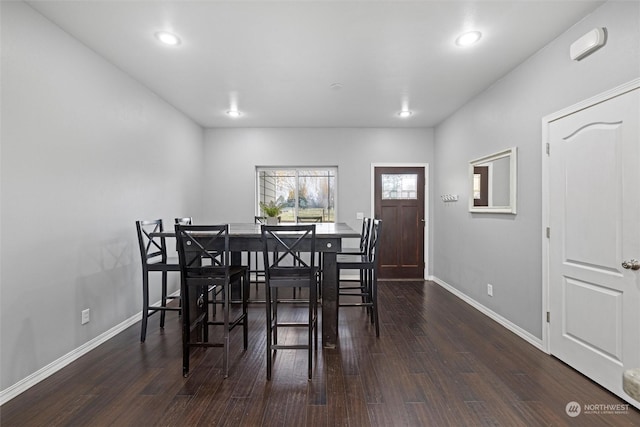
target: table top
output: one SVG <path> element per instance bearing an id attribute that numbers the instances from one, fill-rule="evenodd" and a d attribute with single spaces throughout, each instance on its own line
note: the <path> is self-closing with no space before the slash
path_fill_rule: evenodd
<path id="1" fill-rule="evenodd" d="M 351 238 L 359 238 L 361 235 L 345 223 L 313 223 L 316 227 L 316 236 L 319 237 L 325 236 Z M 261 231 L 261 224 L 247 223 L 229 223 L 229 234 L 238 236 L 243 235 L 260 235 Z M 280 225 L 296 225 L 293 223 L 283 223 Z M 301 225 L 310 225 L 308 222 Z"/>
<path id="2" fill-rule="evenodd" d="M 316 227 L 316 238 L 330 237 L 333 238 L 360 238 L 360 233 L 355 230 L 345 223 L 314 223 Z M 249 223 L 229 223 L 229 237 L 261 237 L 261 224 Z M 153 236 L 175 237 L 175 230 L 171 229 L 160 233 L 150 233 Z M 282 225 L 294 225 L 294 223 L 282 223 Z M 304 225 L 309 225 L 309 223 L 304 223 Z"/>

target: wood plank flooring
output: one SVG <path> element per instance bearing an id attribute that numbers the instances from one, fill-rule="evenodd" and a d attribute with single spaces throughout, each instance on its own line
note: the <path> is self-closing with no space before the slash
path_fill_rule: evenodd
<path id="1" fill-rule="evenodd" d="M 234 331 L 231 350 L 231 369 L 228 379 L 221 378 L 222 350 L 217 348 L 194 351 L 189 378 L 182 378 L 180 324 L 177 313 L 169 313 L 166 328 L 160 331 L 157 318 L 151 318 L 146 343 L 139 343 L 139 323 L 0 407 L 1 426 L 197 426 L 565 426 L 623 426 L 640 425 L 640 412 L 630 406 L 619 414 L 592 413 L 569 417 L 564 409 L 569 402 L 601 405 L 625 403 L 556 359 L 541 352 L 432 282 L 403 281 L 380 283 L 381 337 L 377 339 L 361 308 L 341 308 L 339 320 L 339 349 L 319 349 L 316 355 L 313 381 L 306 380 L 306 351 L 279 351 L 275 359 L 272 382 L 266 382 L 264 304 L 251 305 L 249 351 L 242 352 L 241 331 Z M 296 330 L 280 336 L 287 341 L 295 341 L 303 331 Z M 286 312 L 293 316 L 304 315 L 303 309 L 287 305 Z"/>

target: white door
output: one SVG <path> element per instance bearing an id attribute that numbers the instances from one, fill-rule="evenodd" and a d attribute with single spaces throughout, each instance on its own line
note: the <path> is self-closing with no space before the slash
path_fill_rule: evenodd
<path id="1" fill-rule="evenodd" d="M 562 117 L 549 124 L 549 268 L 550 350 L 552 354 L 635 406 L 640 405 L 622 391 L 623 370 L 640 367 L 640 271 L 622 267 L 625 261 L 640 258 L 640 89 L 636 88 Z"/>

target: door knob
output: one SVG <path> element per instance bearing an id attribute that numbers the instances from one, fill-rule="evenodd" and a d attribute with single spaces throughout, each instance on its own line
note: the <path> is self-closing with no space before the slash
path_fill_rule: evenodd
<path id="1" fill-rule="evenodd" d="M 632 260 L 624 261 L 622 263 L 622 267 L 626 269 L 636 270 L 640 269 L 640 261 L 639 261 L 635 259 L 630 259 Z"/>

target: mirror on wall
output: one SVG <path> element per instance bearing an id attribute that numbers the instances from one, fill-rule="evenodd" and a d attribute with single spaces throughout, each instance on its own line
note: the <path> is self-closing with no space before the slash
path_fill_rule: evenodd
<path id="1" fill-rule="evenodd" d="M 516 214 L 517 173 L 517 148 L 513 147 L 509 149 L 470 161 L 469 165 L 470 185 L 469 212 L 499 213 L 505 213 Z"/>

